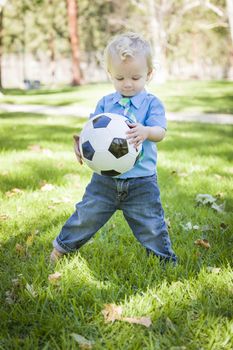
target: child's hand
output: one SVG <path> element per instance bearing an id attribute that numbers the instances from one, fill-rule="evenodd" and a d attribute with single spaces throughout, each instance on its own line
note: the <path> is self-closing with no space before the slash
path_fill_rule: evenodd
<path id="1" fill-rule="evenodd" d="M 127 133 L 127 139 L 131 140 L 129 142 L 129 143 L 134 144 L 135 149 L 136 148 L 141 144 L 144 143 L 142 142 L 148 138 L 148 128 L 139 123 L 128 123 L 128 125 L 130 128 L 129 132 L 128 130 Z"/>
<path id="2" fill-rule="evenodd" d="M 83 160 L 82 159 L 79 147 L 79 136 L 77 135 L 73 135 L 74 141 L 74 148 L 75 154 L 79 163 L 82 165 L 83 164 Z"/>

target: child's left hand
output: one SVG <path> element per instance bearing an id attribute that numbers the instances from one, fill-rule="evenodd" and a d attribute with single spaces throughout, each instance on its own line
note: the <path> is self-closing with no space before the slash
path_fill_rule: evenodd
<path id="1" fill-rule="evenodd" d="M 130 128 L 129 132 L 128 130 L 127 132 L 127 136 L 126 138 L 130 140 L 129 143 L 134 144 L 135 149 L 136 148 L 141 144 L 144 143 L 142 142 L 148 138 L 148 128 L 139 123 L 127 123 L 127 124 Z"/>

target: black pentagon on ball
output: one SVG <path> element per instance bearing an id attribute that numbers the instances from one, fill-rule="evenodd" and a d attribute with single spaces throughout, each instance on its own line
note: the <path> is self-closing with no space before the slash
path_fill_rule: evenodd
<path id="1" fill-rule="evenodd" d="M 121 174 L 115 170 L 111 169 L 113 170 L 109 170 L 101 171 L 101 174 L 107 176 L 111 176 L 113 177 L 119 175 Z"/>
<path id="2" fill-rule="evenodd" d="M 118 158 L 122 157 L 128 153 L 128 147 L 127 140 L 123 138 L 114 138 L 111 143 L 109 149 L 108 149 L 110 153 L 111 153 L 117 158 Z"/>
<path id="3" fill-rule="evenodd" d="M 87 141 L 82 144 L 82 149 L 84 158 L 89 159 L 87 160 L 92 160 L 94 155 L 95 151 L 90 142 L 88 141 Z"/>
<path id="4" fill-rule="evenodd" d="M 110 119 L 109 117 L 105 115 L 102 115 L 92 121 L 93 127 L 93 128 L 97 129 L 95 128 L 106 128 L 111 121 L 111 117 Z"/>

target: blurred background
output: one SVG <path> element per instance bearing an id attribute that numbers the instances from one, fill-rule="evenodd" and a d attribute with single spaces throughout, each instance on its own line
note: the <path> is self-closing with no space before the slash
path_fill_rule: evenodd
<path id="1" fill-rule="evenodd" d="M 220 79 L 233 80 L 233 0 L 126 0 L 122 1 L 113 0 L 0 0 L 0 87 L 5 88 L 17 87 L 24 88 L 38 88 L 41 84 L 46 85 L 68 84 L 77 85 L 108 80 L 102 62 L 103 50 L 110 38 L 115 34 L 126 31 L 135 31 L 140 33 L 150 40 L 153 49 L 156 72 L 154 79 L 160 82 L 164 82 L 170 79 Z"/>

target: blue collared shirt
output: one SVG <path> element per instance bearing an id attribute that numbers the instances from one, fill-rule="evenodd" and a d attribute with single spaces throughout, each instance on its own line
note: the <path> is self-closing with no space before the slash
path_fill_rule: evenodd
<path id="1" fill-rule="evenodd" d="M 131 104 L 132 102 L 131 110 L 135 117 L 137 121 L 143 125 L 148 126 L 159 126 L 166 129 L 166 125 L 165 110 L 163 105 L 159 99 L 153 95 L 144 90 L 131 98 Z M 121 179 L 127 178 L 149 176 L 153 175 L 156 171 L 157 155 L 157 148 L 155 143 L 146 139 L 143 143 L 143 150 L 144 152 L 143 157 L 132 169 L 125 173 L 116 177 Z M 116 92 L 103 97 L 97 105 L 94 113 L 89 116 L 92 117 L 98 114 L 103 113 L 113 113 L 123 115 L 124 113 L 124 107 L 119 104 L 119 100 L 123 97 L 120 93 Z"/>

